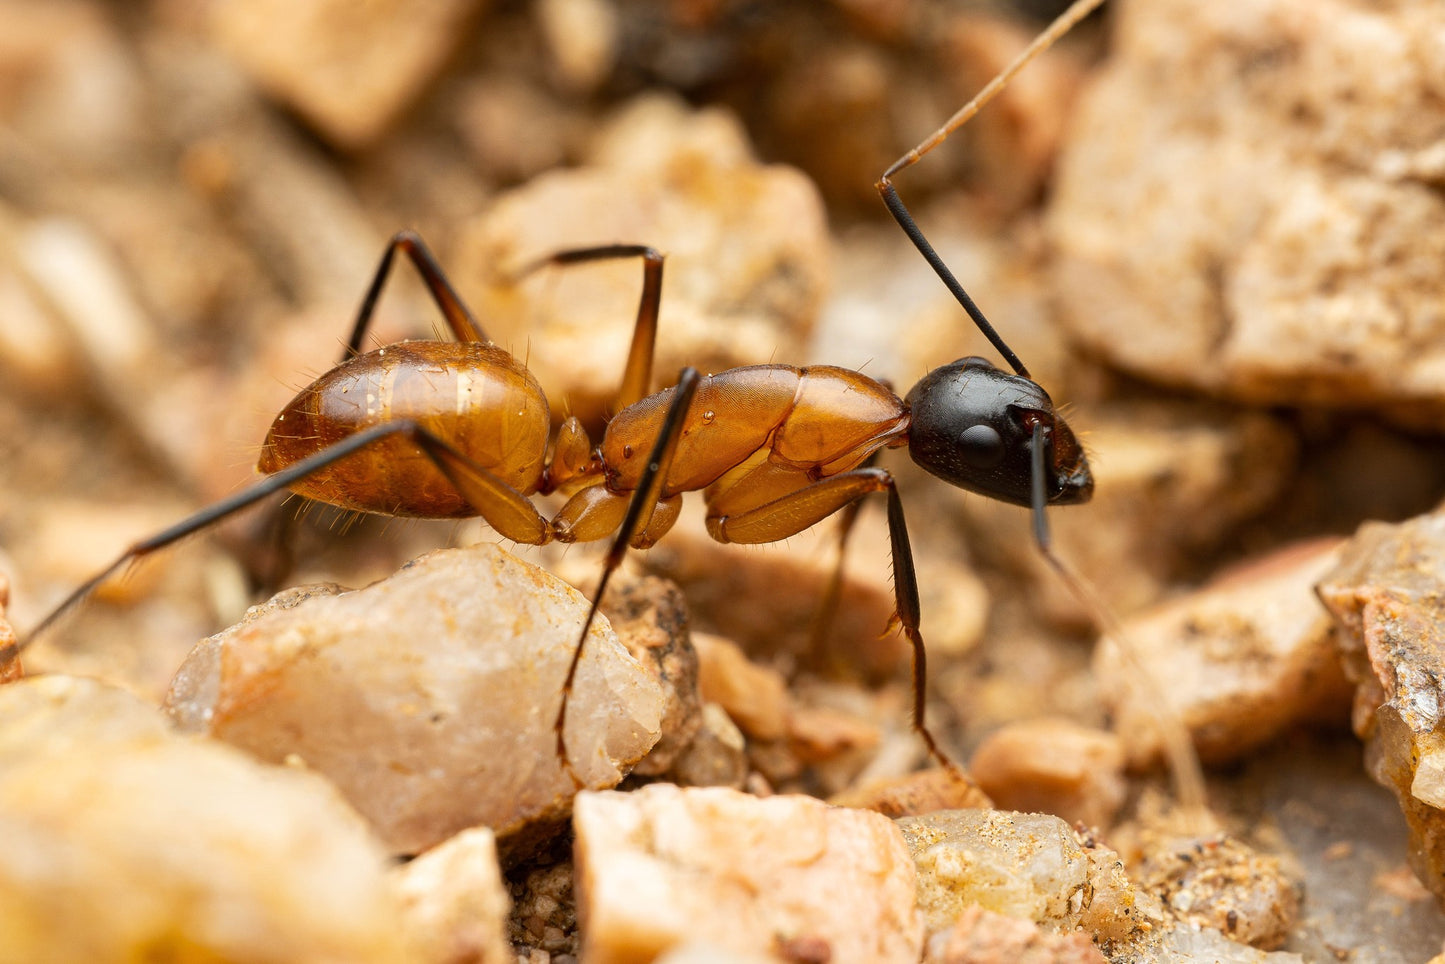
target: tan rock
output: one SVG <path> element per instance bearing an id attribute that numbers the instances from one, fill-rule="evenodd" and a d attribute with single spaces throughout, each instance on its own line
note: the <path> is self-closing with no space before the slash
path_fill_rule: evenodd
<path id="1" fill-rule="evenodd" d="M 742 952 L 722 946 L 698 941 L 685 943 L 669 950 L 656 959 L 655 964 L 777 964 L 779 957 L 773 954 L 764 952 Z"/>
<path id="2" fill-rule="evenodd" d="M 59 675 L 48 675 L 26 679 L 22 685 L 0 688 L 0 761 L 18 766 L 34 755 L 65 756 L 74 751 L 149 742 L 167 736 L 168 730 L 164 717 L 123 689 L 91 679 Z"/>
<path id="3" fill-rule="evenodd" d="M 668 773 L 669 779 L 683 786 L 725 786 L 741 790 L 744 786 L 748 773 L 745 737 L 726 711 L 716 703 L 704 703 L 700 714 L 701 724 L 692 741 L 675 761 Z"/>
<path id="4" fill-rule="evenodd" d="M 750 661 L 740 647 L 729 639 L 701 632 L 693 638 L 699 656 L 699 686 L 703 699 L 720 705 L 744 733 L 758 740 L 778 740 L 786 734 L 790 707 L 785 677 L 774 669 Z"/>
<path id="5" fill-rule="evenodd" d="M 1285 872 L 1280 858 L 1258 853 L 1238 839 L 1222 835 L 1204 839 L 1178 840 L 1150 854 L 1140 872 L 1141 884 L 1161 899 L 1174 920 L 1192 928 L 1211 928 L 1227 935 L 1230 939 L 1266 950 L 1278 949 L 1288 939 L 1299 921 L 1301 902 L 1300 885 Z"/>
<path id="6" fill-rule="evenodd" d="M 891 818 L 920 815 L 942 810 L 989 808 L 992 804 L 988 796 L 968 777 L 940 767 L 934 767 L 904 776 L 871 781 L 832 796 L 829 801 L 834 805 L 873 810 Z"/>
<path id="7" fill-rule="evenodd" d="M 830 807 L 809 797 L 783 796 L 760 799 L 718 788 L 685 790 L 657 783 L 631 794 L 589 792 L 578 797 L 575 820 L 579 913 L 585 930 L 584 958 L 601 963 L 648 959 L 693 940 L 744 954 L 786 954 L 807 945 L 833 962 L 916 962 L 921 952 L 921 931 L 914 911 L 914 871 L 893 824 L 875 813 Z"/>
<path id="8" fill-rule="evenodd" d="M 459 84 L 455 121 L 467 145 L 472 166 L 493 183 L 521 183 L 547 170 L 562 165 L 583 138 L 587 119 L 565 106 L 540 85 L 504 69 L 479 74 Z"/>
<path id="9" fill-rule="evenodd" d="M 630 575 L 622 571 L 610 582 L 601 607 L 626 650 L 658 680 L 662 687 L 665 700 L 661 722 L 661 737 L 634 769 L 635 774 L 653 776 L 666 772 L 694 739 L 701 725 L 701 708 L 699 654 L 690 641 L 686 601 L 676 585 L 656 577 Z"/>
<path id="10" fill-rule="evenodd" d="M 523 350 L 549 398 L 568 400 L 569 412 L 594 422 L 608 409 L 620 383 L 642 286 L 642 270 L 637 259 L 546 269 L 518 282 L 516 272 L 558 250 L 621 242 L 652 245 L 666 255 L 653 385 L 668 386 L 685 364 L 714 372 L 742 364 L 794 359 L 815 317 L 826 285 L 828 240 L 822 205 L 815 188 L 796 170 L 757 163 L 735 118 L 717 109 L 693 114 L 672 100 L 650 99 L 633 104 L 604 132 L 588 166 L 548 173 L 505 195 L 463 230 L 455 280 L 499 344 Z"/>
<path id="11" fill-rule="evenodd" d="M 146 122 L 145 83 L 139 57 L 127 32 L 103 11 L 78 1 L 40 4 L 6 3 L 6 29 L 0 56 L 6 66 L 4 92 L 0 99 L 0 121 L 24 139 L 28 149 L 63 161 L 64 168 L 97 169 L 131 158 Z M 9 193 L 9 200 L 17 202 L 25 186 Z"/>
<path id="12" fill-rule="evenodd" d="M 170 734 L 161 715 L 122 691 L 92 681 L 52 676 L 0 686 L 0 818 L 6 842 L 0 850 L 0 958 L 13 961 L 118 962 L 159 957 L 175 960 L 401 962 L 404 957 L 396 903 L 385 878 L 385 853 L 329 784 L 312 774 L 264 765 L 218 743 Z"/>
<path id="13" fill-rule="evenodd" d="M 494 836 L 487 828 L 474 828 L 462 832 L 397 869 L 395 883 L 400 896 L 403 925 L 410 939 L 414 954 L 429 964 L 512 964 L 514 956 L 505 935 L 510 902 L 498 862 Z"/>
<path id="14" fill-rule="evenodd" d="M 1312 586 L 1336 565 L 1338 542 L 1330 540 L 1294 545 L 1225 573 L 1202 589 L 1129 619 L 1122 628 L 1146 665 L 1147 677 L 1139 673 L 1107 636 L 1096 651 L 1095 673 L 1132 766 L 1145 765 L 1159 754 L 1159 736 L 1154 721 L 1159 700 L 1188 727 L 1200 756 L 1209 763 L 1236 760 L 1298 723 L 1322 719 L 1344 720 L 1348 694 L 1331 638 L 1329 617 L 1315 597 Z"/>
<path id="15" fill-rule="evenodd" d="M 1044 931 L 1034 922 L 1015 919 L 976 907 L 969 907 L 950 928 L 932 935 L 927 946 L 923 964 L 1103 964 L 1107 959 L 1083 933 L 1057 934 Z"/>
<path id="16" fill-rule="evenodd" d="M 847 710 L 829 706 L 800 706 L 790 716 L 787 744 L 792 755 L 805 764 L 828 761 L 838 756 L 876 747 L 881 741 L 880 729 L 876 723 Z"/>
<path id="17" fill-rule="evenodd" d="M 470 826 L 485 824 L 505 836 L 564 813 L 575 790 L 556 755 L 553 724 L 565 675 L 588 604 L 578 591 L 494 546 L 432 552 L 364 591 L 340 592 L 335 586 L 288 591 L 252 613 L 238 625 L 200 644 L 177 674 L 166 705 L 181 728 L 206 732 L 271 761 L 298 758 L 333 781 L 395 851 L 417 853 Z M 657 741 L 663 700 L 661 688 L 618 643 L 604 619 L 597 619 L 587 639 L 570 703 L 565 734 L 572 764 L 589 787 L 611 787 Z"/>
<path id="18" fill-rule="evenodd" d="M 619 18 L 615 7 L 606 0 L 543 0 L 536 9 L 540 28 L 548 46 L 554 73 L 567 89 L 583 93 L 592 91 L 606 79 L 616 61 L 619 27 Z"/>
<path id="19" fill-rule="evenodd" d="M 1123 774 L 1124 752 L 1118 736 L 1062 719 L 1042 718 L 1007 725 L 989 736 L 978 747 L 969 762 L 969 770 L 981 789 L 1002 809 L 1052 813 L 1071 823 L 1080 822 L 1096 828 L 1107 827 L 1124 801 L 1128 788 Z"/>
<path id="20" fill-rule="evenodd" d="M 1445 13 L 1433 0 L 1364 9 L 1346 0 L 1277 0 L 1238 6 L 1176 2 L 1128 2 L 1116 8 L 1111 60 L 1079 104 L 1060 166 L 1050 218 L 1066 323 L 1090 350 L 1148 379 L 1197 387 L 1257 402 L 1373 407 L 1418 424 L 1442 425 L 1445 317 L 1439 310 L 1436 277 L 1445 249 L 1439 230 L 1445 204 L 1434 188 L 1443 166 L 1438 134 L 1445 115 L 1439 96 L 1438 39 Z"/>
<path id="21" fill-rule="evenodd" d="M 918 901 L 932 934 L 949 928 L 968 908 L 976 906 L 1018 919 L 1034 921 L 1052 932 L 1067 933 L 1079 928 L 1097 940 L 1131 942 L 1163 920 L 1157 901 L 1131 884 L 1116 853 L 1078 836 L 1065 822 L 1054 816 L 985 810 L 955 810 L 899 819 L 898 823 L 918 867 Z"/>
<path id="22" fill-rule="evenodd" d="M 331 0 L 305 0 L 299 3 L 269 2 L 219 5 L 211 9 L 213 37 L 259 85 L 309 120 L 323 136 L 342 148 L 363 148 L 383 134 L 442 67 L 466 32 L 463 28 L 485 5 L 477 0 L 448 0 L 419 7 L 394 0 L 359 5 Z"/>
<path id="23" fill-rule="evenodd" d="M 1179 926 L 1162 931 L 1157 940 L 1148 946 L 1133 950 L 1131 960 L 1144 964 L 1306 964 L 1305 958 L 1296 953 L 1279 951 L 1268 952 L 1231 940 L 1217 930 L 1190 926 Z"/>
<path id="24" fill-rule="evenodd" d="M 1321 578 L 1317 591 L 1336 622 L 1336 640 L 1347 676 L 1356 685 L 1352 726 L 1366 745 L 1365 762 L 1373 778 L 1395 794 L 1410 831 L 1409 863 L 1419 878 L 1440 900 L 1445 901 L 1445 741 L 1445 732 L 1437 708 L 1445 699 L 1440 682 L 1445 674 L 1445 514 L 1439 511 L 1396 525 L 1368 523 L 1341 549 L 1339 565 Z"/>

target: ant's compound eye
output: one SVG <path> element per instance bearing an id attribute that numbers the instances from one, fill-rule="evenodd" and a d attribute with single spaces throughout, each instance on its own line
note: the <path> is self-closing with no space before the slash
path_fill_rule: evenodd
<path id="1" fill-rule="evenodd" d="M 960 434 L 958 441 L 960 451 L 964 459 L 971 465 L 982 468 L 997 466 L 1003 459 L 1005 452 L 1004 442 L 999 432 L 989 425 L 980 423 L 969 427 Z"/>

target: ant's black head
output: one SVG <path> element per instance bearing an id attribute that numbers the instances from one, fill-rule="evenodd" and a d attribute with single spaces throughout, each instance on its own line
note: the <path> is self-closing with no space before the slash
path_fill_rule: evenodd
<path id="1" fill-rule="evenodd" d="M 1089 500 L 1094 484 L 1083 450 L 1069 426 L 1055 412 L 1051 399 L 1038 384 L 1026 378 L 1002 372 L 984 358 L 966 357 L 928 373 L 909 393 L 906 400 L 910 408 L 909 450 L 916 464 L 953 485 L 1023 507 L 1031 505 L 1031 459 L 1030 440 L 1037 425 L 1051 429 L 1050 451 L 1045 454 L 1047 501 L 1053 504 L 1075 504 Z"/>

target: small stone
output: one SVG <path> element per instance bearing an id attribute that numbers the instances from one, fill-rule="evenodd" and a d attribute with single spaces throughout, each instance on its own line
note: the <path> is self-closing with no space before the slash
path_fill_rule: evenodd
<path id="1" fill-rule="evenodd" d="M 1312 590 L 1315 583 L 1336 565 L 1338 544 L 1334 539 L 1293 545 L 1224 573 L 1202 589 L 1127 620 L 1122 629 L 1147 669 L 1147 676 L 1138 673 L 1113 640 L 1106 636 L 1096 651 L 1094 671 L 1132 767 L 1146 766 L 1161 752 L 1155 710 L 1161 703 L 1188 728 L 1201 759 L 1213 763 L 1235 761 L 1300 722 L 1346 718 L 1348 691 L 1334 648 L 1329 617 Z"/>
<path id="2" fill-rule="evenodd" d="M 989 808 L 992 804 L 988 796 L 964 774 L 938 766 L 898 777 L 875 780 L 833 795 L 828 801 L 833 805 L 872 810 L 891 818 L 920 815 L 942 810 Z"/>
<path id="3" fill-rule="evenodd" d="M 1081 822 L 1092 827 L 1108 827 L 1124 800 L 1128 789 L 1123 773 L 1124 753 L 1118 736 L 1062 719 L 1042 718 L 1007 725 L 984 739 L 969 762 L 969 769 L 981 789 L 1003 809 L 1054 814 L 1071 823 Z"/>
<path id="4" fill-rule="evenodd" d="M 461 85 L 457 93 L 455 120 L 469 150 L 469 155 L 479 173 L 497 182 L 515 183 L 527 180 L 564 163 L 582 138 L 583 119 L 568 110 L 538 85 L 507 71 L 499 71 L 479 75 Z"/>
<path id="5" fill-rule="evenodd" d="M 443 66 L 466 32 L 464 28 L 485 4 L 479 0 L 445 0 L 418 7 L 396 0 L 382 0 L 359 5 L 339 0 L 304 0 L 296 3 L 270 0 L 241 4 L 221 4 L 211 9 L 213 37 L 260 86 L 305 117 L 323 136 L 343 149 L 364 148 L 385 133 Z"/>
<path id="6" fill-rule="evenodd" d="M 363 591 L 340 592 L 335 586 L 291 591 L 252 611 L 240 624 L 201 643 L 176 675 L 166 708 L 183 729 L 201 730 L 271 761 L 298 758 L 334 782 L 395 852 L 417 853 L 472 825 L 490 825 L 502 838 L 564 815 L 575 788 L 556 755 L 553 721 L 561 698 L 561 686 L 589 604 L 575 589 L 496 547 L 487 545 L 430 553 Z M 664 697 L 660 686 L 620 645 L 603 618 L 596 621 L 587 638 L 569 706 L 565 732 L 569 756 L 579 776 L 591 787 L 612 786 L 657 741 Z"/>
<path id="7" fill-rule="evenodd" d="M 771 954 L 779 958 L 806 945 L 818 952 L 806 959 L 837 963 L 918 961 L 922 937 L 914 908 L 914 873 L 905 847 L 893 824 L 877 814 L 828 806 L 810 797 L 782 796 L 759 799 L 721 788 L 684 789 L 657 783 L 633 793 L 585 793 L 578 797 L 575 816 L 578 904 L 585 931 L 584 958 L 594 962 L 648 960 L 687 942 L 701 942 L 742 954 Z"/>
<path id="8" fill-rule="evenodd" d="M 1289 937 L 1300 918 L 1300 886 L 1285 873 L 1279 858 L 1257 853 L 1238 839 L 1224 835 L 1205 839 L 1175 841 L 1149 855 L 1140 873 L 1140 883 L 1161 899 L 1170 916 L 1186 926 L 1218 930 L 1233 940 L 1266 950 L 1279 949 Z"/>
<path id="9" fill-rule="evenodd" d="M 60 675 L 48 675 L 26 679 L 22 685 L 0 688 L 0 748 L 1 774 L 13 763 L 18 765 L 36 754 L 61 758 L 87 747 L 121 746 L 162 738 L 168 731 L 163 717 L 127 691 L 92 679 Z"/>
<path id="10" fill-rule="evenodd" d="M 1135 951 L 1130 959 L 1141 964 L 1307 964 L 1299 954 L 1279 951 L 1268 952 L 1231 940 L 1217 930 L 1187 926 L 1178 926 L 1160 932 L 1158 940 L 1149 946 Z"/>
<path id="11" fill-rule="evenodd" d="M 1445 512 L 1438 511 L 1397 525 L 1367 523 L 1340 551 L 1339 565 L 1320 580 L 1317 592 L 1336 622 L 1335 639 L 1348 677 L 1356 687 L 1352 721 L 1355 732 L 1365 743 L 1365 763 L 1373 778 L 1395 794 L 1409 828 L 1411 844 L 1408 854 L 1412 869 L 1437 898 L 1445 903 L 1445 765 L 1445 727 L 1437 710 L 1445 701 L 1445 602 Z"/>
<path id="12" fill-rule="evenodd" d="M 704 703 L 701 713 L 701 725 L 693 739 L 669 770 L 668 776 L 681 786 L 724 786 L 739 790 L 743 789 L 748 773 L 745 737 L 726 711 L 716 703 Z"/>
<path id="13" fill-rule="evenodd" d="M 744 952 L 718 945 L 699 941 L 690 941 L 670 949 L 655 959 L 655 964 L 778 964 L 780 958 L 775 954 L 763 952 Z"/>
<path id="14" fill-rule="evenodd" d="M 0 121 L 24 143 L 26 156 L 33 152 L 54 160 L 53 169 L 46 172 L 58 185 L 70 169 L 105 170 L 133 161 L 147 129 L 146 81 L 132 35 L 104 11 L 82 2 L 31 3 L 7 1 L 4 5 L 5 33 L 0 59 L 5 65 Z M 16 182 L 8 198 L 13 201 L 38 185 Z"/>
<path id="15" fill-rule="evenodd" d="M 762 546 L 721 544 L 705 536 L 701 499 L 686 503 L 677 527 L 643 561 L 648 570 L 678 582 L 687 597 L 694 626 L 735 641 L 749 656 L 766 660 L 778 657 L 830 676 L 882 683 L 907 670 L 912 656 L 907 642 L 900 633 L 887 632 L 895 608 L 886 517 L 880 506 L 867 507 L 858 518 L 848 544 L 837 607 L 822 634 L 817 626 L 827 590 L 837 568 L 837 528 L 831 519 L 781 542 Z M 914 559 L 920 576 L 922 634 L 933 655 L 967 652 L 981 637 L 989 609 L 988 593 L 981 580 L 963 561 L 917 546 Z"/>
<path id="16" fill-rule="evenodd" d="M 487 828 L 474 828 L 462 832 L 396 870 L 395 881 L 400 898 L 404 926 L 418 959 L 431 964 L 511 964 L 514 956 L 505 935 L 510 902 L 498 862 L 494 835 Z"/>
<path id="17" fill-rule="evenodd" d="M 593 424 L 609 411 L 621 380 L 642 289 L 642 268 L 638 258 L 550 268 L 519 279 L 516 274 L 537 260 L 564 249 L 619 243 L 651 245 L 666 255 L 653 388 L 669 385 L 685 364 L 712 373 L 740 365 L 797 357 L 821 304 L 828 271 L 826 221 L 816 189 L 797 170 L 757 163 L 737 120 L 718 109 L 693 113 L 673 100 L 654 98 L 633 103 L 601 134 L 590 164 L 570 170 L 552 171 L 501 197 L 463 230 L 454 280 L 500 345 L 526 348 L 529 364 L 550 399 L 567 399 L 570 412 Z M 747 245 L 735 244 L 738 233 L 746 233 Z"/>
<path id="18" fill-rule="evenodd" d="M 1054 816 L 985 810 L 955 810 L 899 819 L 899 823 L 918 868 L 918 904 L 925 916 L 930 934 L 948 929 L 968 908 L 976 906 L 1018 919 L 1032 921 L 1053 932 L 1068 933 L 1080 928 L 1098 941 L 1132 942 L 1164 920 L 1156 900 L 1130 882 L 1116 853 L 1078 836 L 1065 822 Z"/>
<path id="19" fill-rule="evenodd" d="M 828 761 L 841 755 L 849 755 L 876 747 L 882 738 L 879 727 L 873 722 L 845 710 L 828 706 L 798 706 L 789 716 L 788 745 L 793 756 L 805 764 Z"/>
<path id="20" fill-rule="evenodd" d="M 171 960 L 399 962 L 405 960 L 396 901 L 385 876 L 386 854 L 331 786 L 314 774 L 268 766 L 215 742 L 173 735 L 160 714 L 124 691 L 92 681 L 51 675 L 0 686 L 0 824 L 6 828 L 0 855 L 0 960 L 77 962 Z"/>
<path id="21" fill-rule="evenodd" d="M 1124 3 L 1115 8 L 1111 57 L 1079 103 L 1059 166 L 1049 219 L 1064 321 L 1089 350 L 1147 379 L 1214 391 L 1257 403 L 1372 407 L 1417 425 L 1445 425 L 1445 394 L 1440 377 L 1445 316 L 1439 309 L 1438 267 L 1445 258 L 1445 243 L 1436 227 L 1445 216 L 1439 191 L 1439 134 L 1445 115 L 1439 95 L 1439 38 L 1445 11 L 1433 0 L 1361 8 L 1348 0 L 1268 0 L 1242 7 L 1176 1 Z"/>
<path id="22" fill-rule="evenodd" d="M 701 709 L 699 655 L 693 646 L 688 629 L 688 611 L 682 592 L 674 583 L 652 576 L 636 576 L 621 570 L 610 582 L 600 608 L 625 648 L 661 684 L 665 699 L 661 723 L 661 736 L 646 756 L 632 768 L 639 776 L 654 776 L 664 773 L 693 740 L 701 724 Z M 579 584 L 589 595 L 594 591 L 589 584 Z"/>
<path id="23" fill-rule="evenodd" d="M 703 699 L 721 706 L 744 733 L 757 740 L 776 740 L 786 736 L 790 707 L 786 679 L 776 670 L 750 661 L 739 646 L 730 640 L 710 634 L 699 633 L 693 638 L 699 660 L 699 686 Z"/>
<path id="24" fill-rule="evenodd" d="M 1044 931 L 1034 922 L 1015 919 L 977 907 L 969 907 L 950 928 L 932 935 L 927 944 L 924 964 L 1105 964 L 1106 958 L 1083 933 L 1056 934 Z"/>
<path id="25" fill-rule="evenodd" d="M 525 871 L 520 880 L 511 874 L 512 913 L 508 923 L 508 935 L 514 947 L 524 948 L 533 955 L 547 955 L 555 951 L 576 955 L 579 941 L 578 925 L 573 886 L 573 866 L 569 859 Z M 557 934 L 564 935 L 561 943 L 556 938 Z"/>
<path id="26" fill-rule="evenodd" d="M 535 8 L 541 30 L 548 46 L 555 73 L 563 86 L 570 91 L 585 93 L 593 90 L 606 79 L 616 61 L 619 27 L 617 11 L 610 0 L 543 0 Z"/>

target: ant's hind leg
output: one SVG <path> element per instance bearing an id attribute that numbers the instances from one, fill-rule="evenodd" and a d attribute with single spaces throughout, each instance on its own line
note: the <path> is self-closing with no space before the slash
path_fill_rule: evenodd
<path id="1" fill-rule="evenodd" d="M 458 295 L 434 255 L 419 235 L 411 230 L 402 230 L 393 235 L 389 242 L 358 311 L 351 336 L 340 360 L 344 361 L 360 353 L 362 344 L 389 273 L 397 251 L 401 250 L 409 257 L 458 341 L 467 342 L 490 343 L 474 316 Z"/>
<path id="2" fill-rule="evenodd" d="M 654 248 L 645 245 L 613 244 L 608 245 L 559 251 L 528 265 L 519 272 L 519 278 L 547 266 L 557 266 L 638 256 L 643 259 L 644 278 L 631 345 L 623 377 L 614 401 L 614 413 L 649 395 L 659 313 L 664 256 Z"/>
<path id="3" fill-rule="evenodd" d="M 828 663 L 830 669 L 843 670 L 838 664 L 836 652 L 827 646 L 841 600 L 848 542 L 863 504 L 863 500 L 855 500 L 840 510 L 836 534 L 835 561 L 813 617 L 810 626 L 807 652 L 816 658 L 827 651 L 830 655 Z"/>
<path id="4" fill-rule="evenodd" d="M 242 491 L 197 512 L 157 534 L 131 545 L 103 570 L 81 585 L 34 627 L 24 639 L 0 648 L 0 668 L 5 666 L 112 575 L 129 564 L 204 529 L 298 483 L 312 475 L 386 437 L 399 434 L 408 436 L 452 483 L 477 513 L 506 538 L 530 544 L 543 544 L 551 538 L 549 525 L 529 500 L 416 423 L 403 420 L 372 426 L 349 436 L 312 455 L 267 476 Z"/>
<path id="5" fill-rule="evenodd" d="M 851 470 L 819 481 L 759 507 L 733 516 L 709 515 L 707 522 L 709 534 L 720 542 L 756 543 L 780 541 L 805 529 L 874 492 L 887 492 L 887 511 L 895 591 L 895 621 L 910 642 L 913 653 L 914 725 L 931 757 L 950 773 L 963 777 L 957 765 L 940 747 L 925 722 L 926 652 L 921 633 L 921 609 L 915 569 L 902 506 L 892 475 L 886 469 L 871 467 Z"/>

